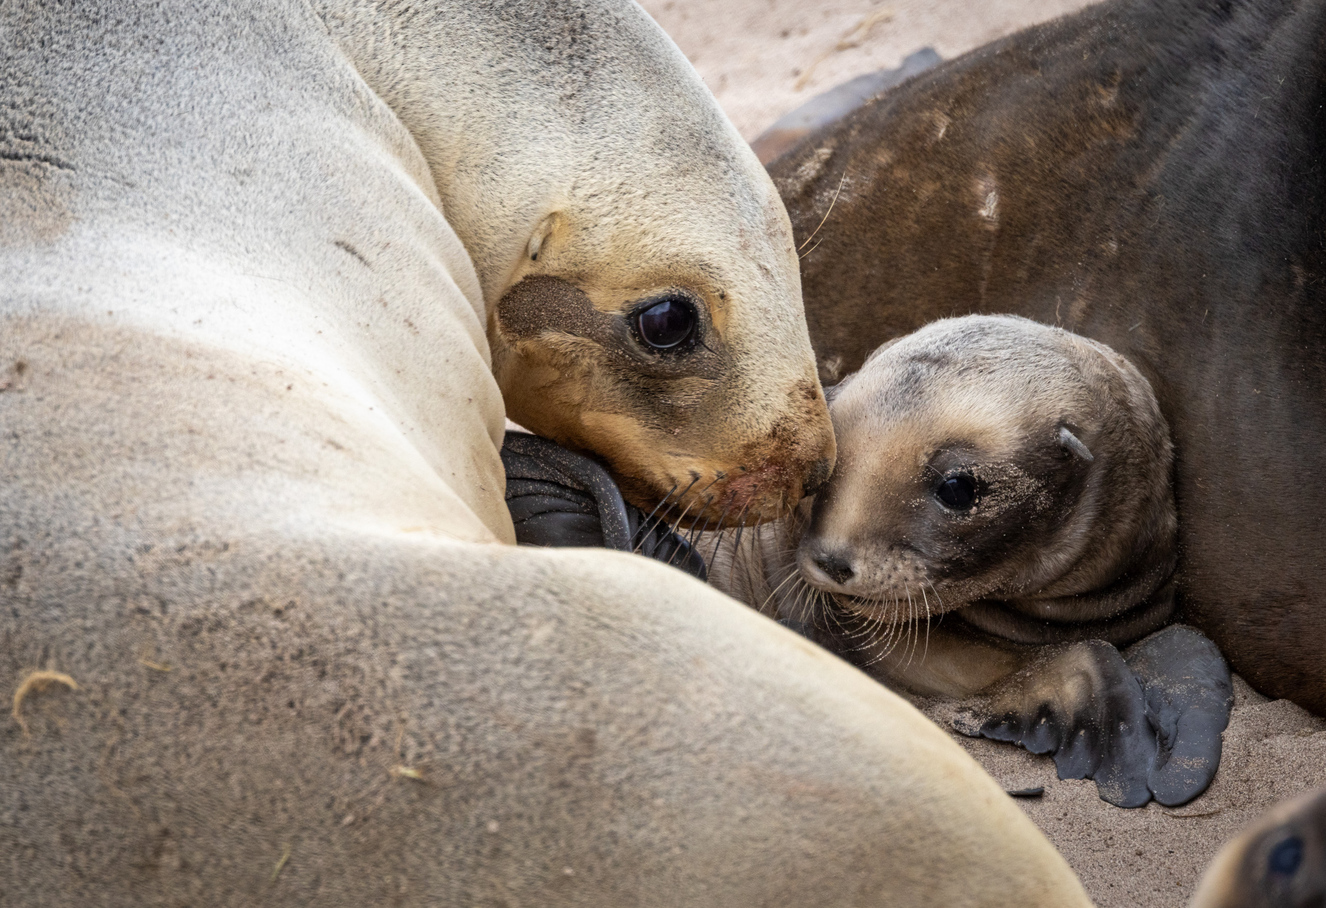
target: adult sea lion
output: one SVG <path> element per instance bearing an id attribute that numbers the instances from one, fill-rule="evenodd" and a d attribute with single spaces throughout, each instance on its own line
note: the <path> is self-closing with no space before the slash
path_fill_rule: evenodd
<path id="1" fill-rule="evenodd" d="M 1208 867 L 1189 904 L 1189 908 L 1315 908 L 1326 903 L 1326 790 L 1316 790 L 1276 806 L 1224 847 Z"/>
<path id="2" fill-rule="evenodd" d="M 1326 555 L 1319 544 L 1326 518 L 1326 490 L 1312 479 L 1326 470 L 1326 424 L 1318 415 L 1326 387 L 1326 258 L 1321 243 L 1326 180 L 1320 74 L 1326 66 L 1326 4 L 1318 0 L 1272 0 L 1268 2 L 1111 0 L 941 64 L 809 137 L 770 165 L 797 234 L 810 335 L 826 383 L 856 370 L 877 346 L 939 317 L 977 312 L 1020 314 L 1104 342 L 1135 365 L 1152 385 L 1173 437 L 1178 524 L 1177 615 L 1207 633 L 1255 688 L 1326 714 Z"/>
<path id="3" fill-rule="evenodd" d="M 679 53 L 637 7 L 623 3 L 50 3 L 17 1 L 0 7 L 0 637 L 0 682 L 13 715 L 0 726 L 0 869 L 4 899 L 19 904 L 617 905 L 1088 904 L 1067 866 L 986 775 L 923 717 L 866 679 L 683 574 L 617 553 L 518 549 L 502 492 L 503 397 L 525 423 L 603 456 L 637 500 L 667 497 L 682 512 L 771 517 L 825 475 L 833 444 L 800 313 L 791 233 L 772 186 Z"/>

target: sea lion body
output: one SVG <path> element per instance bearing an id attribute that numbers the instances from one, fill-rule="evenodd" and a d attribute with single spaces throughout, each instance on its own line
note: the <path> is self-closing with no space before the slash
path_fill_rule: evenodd
<path id="1" fill-rule="evenodd" d="M 818 497 L 796 554 L 800 574 L 850 612 L 891 625 L 951 614 L 961 623 L 1023 645 L 1057 643 L 1093 638 L 1126 644 L 1156 629 L 1170 617 L 1171 601 L 1164 588 L 1175 564 L 1175 524 L 1169 434 L 1145 378 L 1112 350 L 1079 336 L 1020 318 L 973 316 L 935 322 L 876 351 L 861 369 L 835 389 L 832 411 L 841 459 L 837 472 Z"/>
<path id="2" fill-rule="evenodd" d="M 631 4 L 80 4 L 14 3 L 0 9 L 0 598 L 0 686 L 13 711 L 0 728 L 0 891 L 15 904 L 621 905 L 1088 904 L 1070 870 L 997 786 L 941 732 L 888 692 L 683 574 L 624 554 L 515 548 L 498 453 L 507 396 L 655 497 L 695 470 L 707 483 L 671 500 L 694 513 L 730 506 L 764 517 L 798 497 L 833 451 L 798 306 L 795 254 L 774 192 L 675 47 Z M 650 326 L 704 343 L 655 357 L 633 334 L 640 308 L 671 300 Z M 679 408 L 726 416 L 711 445 L 667 414 Z M 675 441 L 650 460 L 638 454 L 658 438 Z"/>
<path id="3" fill-rule="evenodd" d="M 1326 263 L 1320 242 L 1326 181 L 1319 164 L 1326 143 L 1319 114 L 1326 4 L 1315 0 L 1250 3 L 1114 0 L 1016 35 L 930 70 L 813 135 L 769 166 L 790 213 L 802 254 L 803 287 L 812 339 L 826 383 L 856 370 L 876 347 L 938 318 L 973 313 L 1015 313 L 1101 341 L 1132 362 L 1152 385 L 1173 437 L 1180 561 L 1175 575 L 1180 614 L 1213 638 L 1238 672 L 1262 692 L 1326 713 L 1326 603 L 1319 583 L 1326 561 L 1320 545 L 1326 506 L 1313 478 L 1326 470 L 1326 424 L 1316 417 L 1326 386 L 1320 340 L 1326 333 Z"/>
<path id="4" fill-rule="evenodd" d="M 775 529 L 759 529 L 750 546 L 730 552 L 709 573 L 718 585 L 846 657 L 886 684 L 924 695 L 979 697 L 958 728 L 1054 754 L 1062 778 L 1095 778 L 1103 798 L 1122 806 L 1186 802 L 1206 788 L 1219 762 L 1220 740 L 1232 700 L 1228 670 L 1210 642 L 1185 627 L 1154 634 L 1172 619 L 1176 529 L 1169 436 L 1148 382 L 1132 365 L 1106 346 L 1053 327 L 1011 316 L 971 316 L 938 321 L 883 346 L 832 391 L 831 412 L 839 445 L 839 466 L 807 514 L 805 506 Z M 1117 649 L 1148 637 L 1123 655 Z"/>

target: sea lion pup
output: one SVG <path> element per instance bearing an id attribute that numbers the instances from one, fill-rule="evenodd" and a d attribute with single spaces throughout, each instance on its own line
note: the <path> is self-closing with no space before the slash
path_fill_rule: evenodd
<path id="1" fill-rule="evenodd" d="M 1148 382 L 1131 364 L 1103 344 L 1019 317 L 973 316 L 938 321 L 882 347 L 832 392 L 831 414 L 839 444 L 839 466 L 809 515 L 761 536 L 758 553 L 770 610 L 892 685 L 925 695 L 984 696 L 963 719 L 962 730 L 1054 753 L 1061 778 L 1094 777 L 1105 800 L 1124 806 L 1186 802 L 1206 788 L 1219 762 L 1220 737 L 1231 705 L 1228 670 L 1209 641 L 1189 629 L 1171 629 L 1149 640 L 1126 663 L 1116 649 L 1161 628 L 1172 617 L 1176 527 L 1168 432 Z M 725 589 L 758 603 L 758 579 L 730 557 L 711 571 Z M 1187 723 L 1178 738 L 1165 706 L 1180 706 Z M 801 583 L 777 567 L 794 560 Z M 1179 676 L 1187 678 L 1183 692 L 1171 689 Z"/>
<path id="2" fill-rule="evenodd" d="M 1189 904 L 1189 908 L 1319 908 L 1326 903 L 1326 789 L 1318 789 L 1276 806 L 1223 847 L 1204 874 Z"/>
<path id="3" fill-rule="evenodd" d="M 1326 422 L 1318 417 L 1326 397 L 1326 260 L 1321 253 L 1326 176 L 1319 73 L 1326 71 L 1326 0 L 1106 0 L 938 65 L 820 129 L 769 165 L 803 248 L 802 283 L 811 337 L 826 385 L 857 369 L 877 346 L 939 318 L 973 312 L 1023 315 L 1104 342 L 1134 363 L 1152 384 L 1174 439 L 1180 561 L 1175 574 L 1183 619 L 1211 637 L 1236 670 L 1261 692 L 1326 715 L 1326 548 L 1320 544 L 1326 517 Z"/>
<path id="4" fill-rule="evenodd" d="M 795 249 L 774 189 L 684 58 L 637 6 L 624 2 L 86 2 L 71 6 L 15 0 L 0 5 L 0 695 L 13 707 L 0 722 L 0 900 L 20 905 L 637 905 L 1087 905 L 1073 873 L 997 785 L 945 735 L 881 687 L 681 572 L 617 552 L 516 548 L 499 459 L 505 400 L 527 423 L 600 454 L 643 501 L 667 497 L 681 513 L 773 515 L 825 474 L 833 443 L 799 304 Z"/>

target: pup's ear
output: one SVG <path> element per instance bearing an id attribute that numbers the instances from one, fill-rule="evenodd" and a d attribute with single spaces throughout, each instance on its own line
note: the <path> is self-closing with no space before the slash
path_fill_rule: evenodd
<path id="1" fill-rule="evenodd" d="M 1088 463 L 1093 461 L 1094 457 L 1088 447 L 1066 426 L 1060 426 L 1058 433 L 1057 440 L 1062 447 Z"/>

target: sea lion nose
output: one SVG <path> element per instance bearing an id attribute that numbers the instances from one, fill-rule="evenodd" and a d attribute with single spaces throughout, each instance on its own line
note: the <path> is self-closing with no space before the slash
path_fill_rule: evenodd
<path id="1" fill-rule="evenodd" d="M 854 571 L 849 560 L 837 553 L 821 552 L 813 557 L 814 564 L 835 583 L 840 585 L 845 583 L 854 576 Z"/>
<path id="2" fill-rule="evenodd" d="M 827 457 L 822 457 L 811 465 L 803 480 L 802 494 L 806 497 L 812 496 L 821 490 L 830 477 L 832 471 L 831 460 Z"/>

